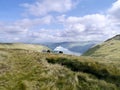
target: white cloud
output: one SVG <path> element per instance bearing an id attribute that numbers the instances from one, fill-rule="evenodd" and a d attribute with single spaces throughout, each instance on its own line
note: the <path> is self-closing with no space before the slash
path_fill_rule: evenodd
<path id="1" fill-rule="evenodd" d="M 52 16 L 48 15 L 50 16 L 47 16 L 39 18 L 29 19 L 30 18 L 25 18 L 17 21 L 5 23 L 4 22 L 0 22 L 0 37 L 3 37 L 1 38 L 0 39 L 1 41 L 6 42 L 18 41 L 19 43 L 19 41 L 22 42 L 30 42 L 28 41 L 32 38 L 30 36 L 29 38 L 29 33 L 31 33 L 31 31 L 35 31 L 36 30 L 35 28 L 43 25 L 47 25 L 52 24 L 50 23 L 54 21 Z M 5 41 L 2 40 L 5 39 Z"/>
<path id="2" fill-rule="evenodd" d="M 63 13 L 70 10 L 77 4 L 78 0 L 36 0 L 36 2 L 32 4 L 26 3 L 21 6 L 24 6 L 25 7 L 28 13 L 36 16 L 40 16 L 47 15 L 47 14 L 52 12 Z"/>
<path id="3" fill-rule="evenodd" d="M 97 40 L 103 40 L 107 39 L 112 36 L 120 33 L 119 28 L 119 27 L 115 25 L 117 24 L 114 24 L 113 20 L 106 15 L 100 14 L 91 14 L 93 15 L 88 15 L 81 17 L 76 17 L 70 16 L 72 17 L 66 17 L 62 15 L 60 18 L 60 16 L 58 17 L 57 18 L 60 23 L 63 23 L 64 27 L 64 30 L 44 30 L 41 32 L 39 32 L 40 34 L 38 38 L 41 39 L 41 35 L 43 40 L 46 40 L 47 37 L 47 41 L 49 41 L 54 40 L 55 42 L 64 41 L 80 41 Z"/>
<path id="4" fill-rule="evenodd" d="M 107 11 L 111 14 L 109 15 L 112 16 L 115 20 L 119 21 L 118 20 L 120 21 L 120 0 L 118 0 L 114 3 L 113 3 L 112 7 Z"/>
<path id="5" fill-rule="evenodd" d="M 31 30 L 31 28 L 41 25 L 42 26 L 43 25 L 47 25 L 51 24 L 54 20 L 52 16 L 48 15 L 50 16 L 46 16 L 44 17 L 31 19 L 27 18 L 22 19 L 14 22 L 6 23 L 1 22 L 0 25 L 0 29 L 1 31 L 0 32 L 5 32 L 3 33 L 7 32 L 6 33 L 16 34 L 19 33 L 17 34 L 22 33 L 24 33 L 30 30 Z"/>
<path id="6" fill-rule="evenodd" d="M 102 34 L 102 36 L 109 34 L 105 32 L 112 29 L 111 28 L 109 20 L 106 16 L 99 14 L 94 14 L 92 15 L 88 15 L 81 17 L 69 17 L 64 20 L 64 24 L 66 29 L 65 34 L 64 32 L 62 36 L 63 36 L 67 37 L 65 36 L 81 38 L 82 41 L 82 37 L 86 38 L 87 41 L 87 38 L 85 37 L 91 36 L 89 37 L 94 36 L 101 36 Z M 99 40 L 97 39 L 102 39 L 100 38 L 96 39 L 98 38 L 95 39 Z M 105 37 L 101 38 L 103 39 Z M 90 38 L 93 39 L 95 38 Z"/>
<path id="7" fill-rule="evenodd" d="M 107 39 L 112 36 L 120 33 L 120 0 L 118 0 L 110 7 L 106 13 L 107 14 L 98 14 L 100 13 L 88 15 L 76 17 L 77 16 L 68 16 L 64 14 L 64 15 L 53 17 L 52 15 L 51 12 L 63 13 L 72 9 L 75 5 L 74 1 L 72 0 L 37 0 L 35 3 L 31 4 L 24 4 L 24 5 L 27 9 L 29 13 L 36 16 L 40 16 L 39 18 L 35 18 L 35 17 L 31 19 L 29 18 L 25 18 L 21 20 L 16 21 L 10 24 L 5 24 L 1 22 L 0 23 L 0 35 L 5 38 L 9 40 L 7 41 L 16 41 L 33 42 L 37 42 L 35 43 L 42 42 L 55 42 L 74 41 L 78 41 L 97 40 L 103 40 Z M 44 25 L 50 25 L 55 27 L 56 28 L 58 27 L 58 29 L 54 29 L 44 27 Z M 60 25 L 64 28 L 61 29 L 59 28 L 60 27 L 55 24 Z M 47 15 L 50 14 L 51 14 L 51 15 Z M 43 27 L 38 27 L 41 26 Z"/>
<path id="8" fill-rule="evenodd" d="M 71 26 L 67 29 L 74 30 L 75 30 L 79 33 L 83 32 L 86 28 L 85 27 L 83 24 L 77 23 L 76 24 L 70 25 Z"/>

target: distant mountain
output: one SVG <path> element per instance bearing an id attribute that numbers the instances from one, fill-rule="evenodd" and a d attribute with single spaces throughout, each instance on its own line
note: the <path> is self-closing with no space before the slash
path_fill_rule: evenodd
<path id="1" fill-rule="evenodd" d="M 102 43 L 95 46 L 91 48 L 86 52 L 82 55 L 86 56 L 101 57 L 104 58 L 102 57 L 107 58 L 111 58 L 109 59 L 113 58 L 120 59 L 120 35 L 118 35 L 114 36 L 114 37 L 109 39 Z"/>
<path id="2" fill-rule="evenodd" d="M 54 50 L 55 48 L 60 46 L 67 49 L 68 50 L 72 52 L 81 54 L 85 52 L 90 48 L 100 42 L 96 41 L 83 41 L 81 42 L 67 42 L 53 43 L 46 43 L 42 44 L 45 45 L 50 48 Z"/>
<path id="3" fill-rule="evenodd" d="M 59 46 L 55 48 L 54 51 L 63 51 L 64 54 L 67 54 L 79 56 L 82 54 L 75 52 L 73 52 L 68 49 L 61 46 Z"/>
<path id="4" fill-rule="evenodd" d="M 49 48 L 43 45 L 31 44 L 17 43 L 0 43 L 0 49 L 18 49 L 29 50 L 41 52 L 43 50 L 48 50 Z"/>

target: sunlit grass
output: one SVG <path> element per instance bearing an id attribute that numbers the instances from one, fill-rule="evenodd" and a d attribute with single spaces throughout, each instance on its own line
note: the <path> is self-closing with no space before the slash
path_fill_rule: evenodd
<path id="1" fill-rule="evenodd" d="M 104 44 L 97 45 L 94 47 L 90 49 L 85 53 L 82 55 L 87 56 L 99 57 L 110 58 L 120 58 L 120 41 L 118 40 L 112 40 L 108 41 L 103 43 Z"/>
<path id="2" fill-rule="evenodd" d="M 57 54 L 56 55 L 52 54 L 43 53 L 30 51 L 26 50 L 17 50 L 5 49 L 1 49 L 0 52 L 1 52 L 0 57 L 3 57 L 1 58 L 0 59 L 0 90 L 119 90 L 120 72 L 117 68 L 109 65 L 98 62 L 92 58 L 82 57 L 76 57 L 71 55 Z"/>

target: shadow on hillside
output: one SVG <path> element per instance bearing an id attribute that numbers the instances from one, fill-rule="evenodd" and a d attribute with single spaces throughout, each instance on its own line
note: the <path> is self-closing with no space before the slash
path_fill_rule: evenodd
<path id="1" fill-rule="evenodd" d="M 116 85 L 120 87 L 120 72 L 117 68 L 104 65 L 105 64 L 101 64 L 97 62 L 93 61 L 94 62 L 86 61 L 81 61 L 76 59 L 72 60 L 74 59 L 70 59 L 61 57 L 56 58 L 58 57 L 49 57 L 51 58 L 47 58 L 45 59 L 49 62 L 47 63 L 58 64 L 59 64 L 68 68 L 75 72 L 82 72 L 94 75 L 96 77 L 101 80 L 104 80 L 111 83 L 115 83 Z"/>

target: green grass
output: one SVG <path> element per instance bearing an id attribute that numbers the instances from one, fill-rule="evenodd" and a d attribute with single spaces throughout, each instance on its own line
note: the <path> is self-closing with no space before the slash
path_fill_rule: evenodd
<path id="1" fill-rule="evenodd" d="M 92 58 L 90 57 L 77 57 L 69 55 L 65 55 L 61 54 L 60 55 L 48 54 L 26 50 L 14 49 L 0 49 L 0 90 L 120 90 L 120 70 L 116 67 L 118 66 L 113 66 L 110 64 L 98 62 Z"/>

